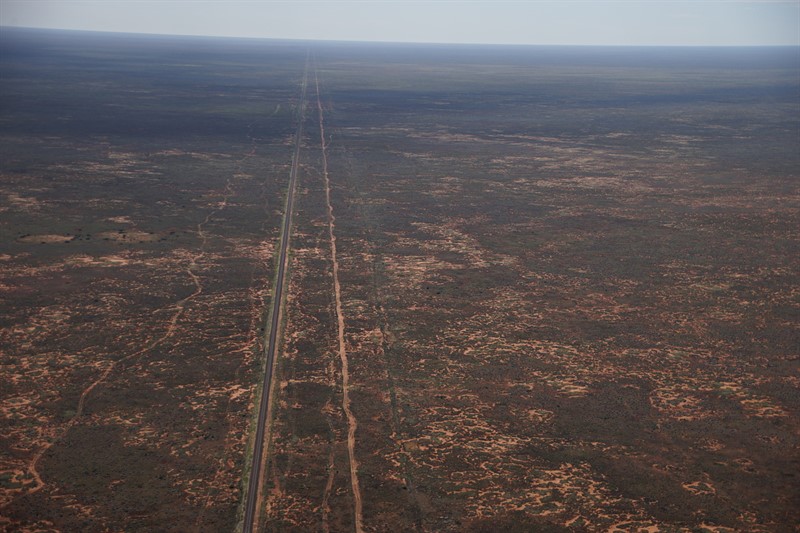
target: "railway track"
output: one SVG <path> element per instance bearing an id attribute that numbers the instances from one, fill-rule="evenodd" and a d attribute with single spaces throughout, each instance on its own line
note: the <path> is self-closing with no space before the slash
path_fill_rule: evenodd
<path id="1" fill-rule="evenodd" d="M 278 266 L 273 293 L 270 324 L 267 332 L 264 373 L 261 398 L 258 408 L 257 423 L 248 485 L 245 497 L 245 508 L 242 532 L 249 533 L 256 531 L 261 498 L 262 470 L 265 459 L 265 449 L 268 423 L 271 404 L 273 372 L 279 338 L 287 263 L 296 184 L 299 165 L 300 149 L 305 116 L 308 75 L 310 60 L 307 56 L 303 77 L 297 123 L 294 141 L 294 150 L 290 172 L 285 212 L 281 229 Z"/>

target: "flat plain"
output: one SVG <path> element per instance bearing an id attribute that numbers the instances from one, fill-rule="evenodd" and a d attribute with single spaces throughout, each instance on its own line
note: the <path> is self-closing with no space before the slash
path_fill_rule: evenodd
<path id="1" fill-rule="evenodd" d="M 282 349 L 277 362 L 260 531 L 797 531 L 800 498 L 800 53 L 794 48 L 703 49 L 377 45 L 102 35 L 3 30 L 0 63 L 0 247 L 0 527 L 16 531 L 226 531 L 239 523 L 276 251 L 296 128 L 303 123 Z M 307 101 L 298 101 L 307 71 Z"/>

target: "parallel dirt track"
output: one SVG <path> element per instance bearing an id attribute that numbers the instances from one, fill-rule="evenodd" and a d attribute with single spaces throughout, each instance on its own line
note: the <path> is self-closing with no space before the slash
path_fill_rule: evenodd
<path id="1" fill-rule="evenodd" d="M 355 454 L 355 434 L 357 427 L 357 421 L 350 407 L 349 382 L 349 364 L 345 341 L 345 324 L 342 308 L 341 285 L 339 279 L 339 264 L 337 256 L 335 229 L 335 219 L 330 194 L 330 182 L 328 170 L 323 108 L 321 100 L 318 73 L 315 66 L 315 83 L 323 167 L 323 175 L 325 186 L 325 195 L 328 218 L 328 229 L 330 245 L 337 327 L 338 351 L 341 365 L 342 379 L 342 408 L 346 415 L 348 424 L 347 446 L 348 450 L 350 479 L 354 502 L 354 516 L 356 533 L 363 532 L 363 509 L 362 498 L 357 471 L 358 463 Z"/>

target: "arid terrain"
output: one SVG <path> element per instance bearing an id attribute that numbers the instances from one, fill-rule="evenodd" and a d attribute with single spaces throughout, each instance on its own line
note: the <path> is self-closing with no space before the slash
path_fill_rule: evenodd
<path id="1" fill-rule="evenodd" d="M 306 51 L 237 43 L 219 49 L 195 40 L 105 39 L 95 36 L 37 33 L 4 43 L 2 87 L 2 255 L 1 371 L 2 411 L 0 528 L 35 531 L 149 531 L 232 530 L 241 496 L 242 469 L 256 382 L 259 377 L 262 315 L 270 298 L 273 257 L 291 155 L 297 88 Z"/>
<path id="2" fill-rule="evenodd" d="M 277 362 L 259 531 L 425 531 L 792 532 L 800 521 L 800 67 L 797 49 L 669 49 L 372 45 L 124 36 L 19 31 L 2 36 L 0 66 L 0 527 L 10 531 L 232 531 L 239 527 L 277 249 L 297 126 L 303 122 L 281 348 Z"/>

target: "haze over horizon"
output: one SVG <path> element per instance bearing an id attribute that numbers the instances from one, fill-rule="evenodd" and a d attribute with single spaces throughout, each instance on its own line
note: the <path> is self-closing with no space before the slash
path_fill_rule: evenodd
<path id="1" fill-rule="evenodd" d="M 742 1 L 717 0 L 683 1 L 500 1 L 339 1 L 298 0 L 294 1 L 141 1 L 123 0 L 112 2 L 63 0 L 0 0 L 0 26 L 179 35 L 292 39 L 470 44 L 683 46 L 739 46 L 800 45 L 800 2 L 780 0 Z"/>

